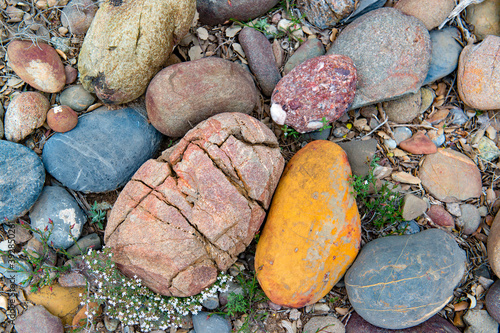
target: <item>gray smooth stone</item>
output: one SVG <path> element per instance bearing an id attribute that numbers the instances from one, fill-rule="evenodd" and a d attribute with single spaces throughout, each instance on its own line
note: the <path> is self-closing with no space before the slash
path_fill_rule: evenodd
<path id="1" fill-rule="evenodd" d="M 475 231 L 476 231 L 479 226 L 481 221 L 481 217 L 478 210 L 474 205 L 468 204 L 462 204 L 460 207 L 461 212 L 461 216 L 457 220 L 456 224 L 462 227 L 463 234 L 470 235 Z"/>
<path id="2" fill-rule="evenodd" d="M 366 244 L 345 276 L 346 289 L 350 302 L 357 313 L 372 325 L 389 329 L 401 329 L 410 327 L 420 324 L 441 310 L 452 299 L 454 289 L 464 275 L 466 266 L 466 255 L 450 234 L 438 229 L 429 229 L 413 235 L 393 236 L 379 238 Z"/>
<path id="3" fill-rule="evenodd" d="M 226 319 L 216 314 L 212 314 L 204 311 L 196 313 L 198 314 L 192 316 L 193 325 L 196 333 L 231 333 L 231 326 L 230 322 Z"/>
<path id="4" fill-rule="evenodd" d="M 88 249 L 99 250 L 102 248 L 101 240 L 97 233 L 93 233 L 88 235 L 87 235 L 79 239 L 76 244 L 73 244 L 67 251 L 70 255 L 74 256 L 87 253 Z"/>
<path id="5" fill-rule="evenodd" d="M 23 215 L 34 205 L 42 190 L 45 179 L 45 171 L 43 163 L 36 153 L 23 145 L 8 141 L 0 140 L 0 223 L 9 222 Z"/>
<path id="6" fill-rule="evenodd" d="M 147 120 L 145 116 L 131 108 L 112 110 L 103 107 L 79 117 L 79 123 L 73 130 L 65 133 L 56 133 L 45 144 L 42 157 L 47 171 L 65 186 L 76 191 L 89 192 L 105 192 L 114 190 L 126 184 L 141 165 L 152 156 L 159 146 L 161 135 Z"/>
<path id="7" fill-rule="evenodd" d="M 82 85 L 76 85 L 67 88 L 61 93 L 60 98 L 60 104 L 68 106 L 75 111 L 82 111 L 87 109 L 95 101 L 95 97 L 90 93 L 84 89 Z"/>
<path id="8" fill-rule="evenodd" d="M 60 318 L 52 314 L 41 305 L 37 305 L 29 308 L 21 315 L 15 320 L 15 328 L 18 333 L 64 333 L 64 328 Z"/>
<path id="9" fill-rule="evenodd" d="M 376 151 L 377 144 L 377 140 L 373 139 L 367 140 L 362 140 L 346 142 L 339 143 L 339 146 L 346 152 L 351 169 L 353 174 L 362 177 L 368 175 L 369 171 L 369 162 L 373 157 Z"/>
<path id="10" fill-rule="evenodd" d="M 80 235 L 84 225 L 87 219 L 85 214 L 80 208 L 75 200 L 64 188 L 57 186 L 45 186 L 39 198 L 29 213 L 32 228 L 37 229 L 43 232 L 47 228 L 47 236 L 51 229 L 52 233 L 49 239 L 49 245 L 55 248 L 62 248 L 66 249 L 73 245 Z M 41 240 L 38 232 L 33 235 L 39 240 Z M 50 219 L 54 225 L 50 225 Z"/>
<path id="11" fill-rule="evenodd" d="M 370 11 L 383 7 L 387 1 L 388 0 L 360 0 L 357 4 L 356 9 L 347 17 L 341 20 L 340 23 L 344 24 L 352 22 L 352 21 Z"/>
<path id="12" fill-rule="evenodd" d="M 470 309 L 464 316 L 465 323 L 469 325 L 466 329 L 464 333 L 497 333 L 499 328 L 499 324 L 488 314 L 487 310 Z"/>

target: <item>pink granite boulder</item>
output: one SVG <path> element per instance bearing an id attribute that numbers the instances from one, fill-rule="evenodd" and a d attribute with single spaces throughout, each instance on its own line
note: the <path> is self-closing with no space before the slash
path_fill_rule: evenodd
<path id="1" fill-rule="evenodd" d="M 271 116 L 277 124 L 290 126 L 301 133 L 310 132 L 322 128 L 325 124 L 336 120 L 344 114 L 354 100 L 357 78 L 357 73 L 353 62 L 349 57 L 341 55 L 332 54 L 332 55 L 319 56 L 308 60 L 297 66 L 278 82 L 271 97 Z"/>
<path id="2" fill-rule="evenodd" d="M 111 212 L 105 232 L 105 244 L 112 249 L 117 266 L 127 276 L 137 275 L 150 289 L 163 295 L 186 296 L 197 294 L 215 281 L 219 270 L 226 271 L 251 241 L 263 221 L 284 166 L 284 162 L 275 136 L 268 128 L 256 119 L 241 113 L 222 113 L 203 121 L 185 135 L 178 144 L 168 149 L 156 160 L 150 160 L 143 164 L 120 194 Z"/>
<path id="3" fill-rule="evenodd" d="M 31 41 L 14 40 L 8 44 L 7 52 L 9 59 L 9 64 L 17 75 L 24 81 L 34 88 L 43 92 L 54 93 L 61 91 L 65 84 L 66 80 L 66 75 L 63 63 L 55 49 L 48 45 L 43 43 L 36 44 Z"/>

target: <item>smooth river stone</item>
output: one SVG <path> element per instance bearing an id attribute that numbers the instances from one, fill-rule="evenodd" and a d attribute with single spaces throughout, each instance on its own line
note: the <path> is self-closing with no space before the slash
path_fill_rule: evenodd
<path id="1" fill-rule="evenodd" d="M 389 329 L 401 329 L 415 326 L 427 320 L 441 310 L 453 297 L 454 288 L 461 280 L 466 268 L 466 255 L 450 234 L 438 229 L 429 229 L 416 234 L 400 236 L 390 236 L 377 239 L 366 244 L 362 249 L 356 260 L 345 276 L 346 289 L 350 302 L 357 313 L 367 321 L 376 326 Z"/>
<path id="2" fill-rule="evenodd" d="M 492 270 L 497 277 L 500 277 L 500 211 L 496 216 L 492 224 L 489 235 L 487 241 L 487 246 L 488 260 Z"/>
<path id="3" fill-rule="evenodd" d="M 89 192 L 107 192 L 124 185 L 141 165 L 152 156 L 159 146 L 161 135 L 153 126 L 149 124 L 147 119 L 136 110 L 129 108 L 117 110 L 107 110 L 105 106 L 79 117 L 78 125 L 72 130 L 65 133 L 56 133 L 45 144 L 42 156 L 47 172 L 67 187 L 76 191 Z"/>
<path id="4" fill-rule="evenodd" d="M 200 22 L 203 24 L 214 25 L 221 24 L 230 19 L 233 19 L 241 21 L 247 21 L 260 16 L 266 13 L 278 3 L 278 0 L 230 0 L 232 1 L 224 0 L 197 0 L 196 4 L 199 15 Z"/>
<path id="5" fill-rule="evenodd" d="M 429 33 L 421 21 L 392 8 L 381 8 L 363 15 L 351 23 L 342 31 L 326 54 L 342 54 L 351 58 L 356 66 L 358 73 L 358 82 L 356 94 L 353 104 L 350 109 L 355 109 L 363 106 L 396 98 L 411 93 L 416 93 L 421 86 L 428 72 L 431 59 L 431 42 Z"/>

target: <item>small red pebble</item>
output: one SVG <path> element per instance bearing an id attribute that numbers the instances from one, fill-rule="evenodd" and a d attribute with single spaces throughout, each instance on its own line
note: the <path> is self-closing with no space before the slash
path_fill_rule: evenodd
<path id="1" fill-rule="evenodd" d="M 52 130 L 56 132 L 61 132 L 61 133 L 69 131 L 73 129 L 77 125 L 78 121 L 78 114 L 73 110 L 70 107 L 63 105 L 52 108 L 48 111 L 47 116 L 47 123 Z"/>
<path id="2" fill-rule="evenodd" d="M 347 110 L 354 100 L 357 78 L 357 73 L 353 61 L 347 56 L 333 54 L 331 55 L 319 56 L 308 60 L 297 66 L 279 81 L 274 90 L 271 99 L 271 117 L 277 124 L 290 126 L 301 133 L 311 132 L 317 130 L 341 117 Z"/>

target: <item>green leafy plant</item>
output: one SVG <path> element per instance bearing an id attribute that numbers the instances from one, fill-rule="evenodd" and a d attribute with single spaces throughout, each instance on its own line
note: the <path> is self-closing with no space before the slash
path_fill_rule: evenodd
<path id="1" fill-rule="evenodd" d="M 285 138 L 290 137 L 294 137 L 292 138 L 298 139 L 301 135 L 302 134 L 296 131 L 296 130 L 292 128 L 287 126 L 288 125 L 284 125 L 281 129 L 284 133 Z"/>
<path id="2" fill-rule="evenodd" d="M 105 228 L 104 227 L 103 223 L 106 218 L 106 213 L 105 211 L 100 209 L 98 203 L 95 201 L 91 208 L 89 212 L 91 220 L 91 224 L 96 224 L 99 229 L 103 230 Z"/>
<path id="3" fill-rule="evenodd" d="M 402 221 L 402 215 L 400 207 L 401 195 L 394 191 L 396 185 L 385 182 L 377 185 L 377 179 L 374 175 L 373 170 L 377 165 L 378 158 L 374 158 L 371 163 L 369 174 L 363 178 L 355 175 L 350 179 L 354 190 L 354 194 L 357 200 L 358 207 L 373 223 L 379 230 L 388 225 L 392 225 Z"/>
<path id="4" fill-rule="evenodd" d="M 322 132 L 324 130 L 329 129 L 333 128 L 331 127 L 333 126 L 329 125 L 329 122 L 324 116 L 321 121 L 323 124 L 323 126 L 317 131 Z"/>

